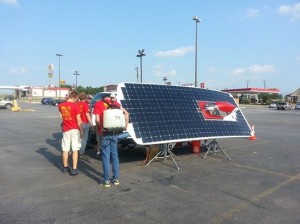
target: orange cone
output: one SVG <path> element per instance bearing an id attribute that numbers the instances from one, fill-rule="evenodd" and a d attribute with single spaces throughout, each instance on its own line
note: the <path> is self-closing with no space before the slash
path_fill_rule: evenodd
<path id="1" fill-rule="evenodd" d="M 192 149 L 192 153 L 194 153 L 199 154 L 201 151 L 201 141 L 192 141 L 191 143 Z"/>
<path id="2" fill-rule="evenodd" d="M 256 140 L 255 129 L 253 124 L 251 127 L 252 131 L 251 136 L 247 139 L 252 140 Z"/>

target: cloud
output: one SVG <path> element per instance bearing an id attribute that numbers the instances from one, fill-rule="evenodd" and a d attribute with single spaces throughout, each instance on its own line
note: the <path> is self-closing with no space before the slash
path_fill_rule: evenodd
<path id="1" fill-rule="evenodd" d="M 281 5 L 278 9 L 278 13 L 281 15 L 285 16 L 285 15 L 293 17 L 292 18 L 292 20 L 295 20 L 300 18 L 300 2 L 297 3 L 293 5 Z"/>
<path id="2" fill-rule="evenodd" d="M 260 15 L 260 13 L 258 9 L 250 8 L 248 8 L 247 12 L 246 17 L 259 17 Z"/>
<path id="3" fill-rule="evenodd" d="M 175 69 L 171 66 L 168 66 L 166 69 L 165 66 L 162 64 L 158 64 L 153 67 L 153 72 L 155 76 L 161 77 L 165 77 L 165 76 L 169 77 L 173 76 L 172 77 L 176 76 L 177 73 Z"/>
<path id="4" fill-rule="evenodd" d="M 182 48 L 172 49 L 174 50 L 163 51 L 159 51 L 156 53 L 155 54 L 156 57 L 178 57 L 183 56 L 189 52 L 194 51 L 194 47 L 180 47 Z"/>
<path id="5" fill-rule="evenodd" d="M 217 69 L 217 68 L 213 66 L 209 66 L 211 67 L 208 67 L 207 71 L 209 72 L 207 73 L 212 73 L 210 74 L 216 73 Z"/>
<path id="6" fill-rule="evenodd" d="M 297 56 L 296 59 L 297 62 L 300 62 L 300 56 Z"/>
<path id="7" fill-rule="evenodd" d="M 14 74 L 23 74 L 27 73 L 27 68 L 25 67 L 18 67 L 20 68 L 11 69 L 10 68 L 9 73 Z"/>
<path id="8" fill-rule="evenodd" d="M 19 6 L 19 4 L 17 0 L 0 0 L 0 3 L 8 4 L 16 6 Z"/>
<path id="9" fill-rule="evenodd" d="M 231 74 L 237 76 L 247 74 L 262 74 L 271 73 L 275 71 L 275 69 L 273 65 L 251 65 L 253 66 L 237 68 L 232 70 Z"/>

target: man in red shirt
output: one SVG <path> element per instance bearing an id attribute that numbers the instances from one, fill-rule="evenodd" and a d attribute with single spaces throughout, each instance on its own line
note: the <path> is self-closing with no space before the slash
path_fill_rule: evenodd
<path id="1" fill-rule="evenodd" d="M 96 116 L 96 124 L 97 124 L 100 143 L 102 161 L 103 173 L 103 177 L 102 182 L 104 187 L 110 187 L 110 183 L 113 183 L 115 185 L 119 185 L 119 159 L 118 155 L 117 144 L 119 139 L 119 135 L 115 133 L 110 133 L 103 131 L 103 112 L 108 109 L 113 108 L 117 108 L 123 111 L 125 115 L 125 129 L 127 129 L 129 119 L 129 115 L 127 111 L 115 100 L 116 96 L 112 93 L 111 95 L 104 96 L 102 100 L 96 103 L 94 109 L 94 113 Z M 113 175 L 111 179 L 109 179 L 110 175 L 110 161 L 112 161 L 112 173 Z"/>
<path id="2" fill-rule="evenodd" d="M 78 175 L 77 165 L 78 161 L 79 141 L 82 135 L 81 120 L 79 108 L 75 102 L 77 101 L 77 92 L 75 91 L 70 92 L 70 93 L 67 101 L 63 103 L 59 104 L 59 110 L 61 114 L 62 120 L 61 126 L 63 131 L 62 148 L 62 159 L 63 167 L 62 172 L 64 173 L 71 172 L 71 175 Z M 69 152 L 72 147 L 72 170 L 70 166 L 69 167 L 68 160 Z"/>
<path id="3" fill-rule="evenodd" d="M 81 119 L 82 121 L 82 129 L 83 133 L 81 141 L 81 146 L 79 152 L 79 158 L 86 159 L 84 160 L 88 160 L 88 156 L 84 154 L 86 150 L 87 140 L 88 140 L 89 128 L 92 124 L 90 113 L 90 109 L 88 103 L 86 102 L 87 98 L 87 94 L 84 92 L 83 92 L 79 94 L 79 100 L 77 103 L 79 107 Z"/>

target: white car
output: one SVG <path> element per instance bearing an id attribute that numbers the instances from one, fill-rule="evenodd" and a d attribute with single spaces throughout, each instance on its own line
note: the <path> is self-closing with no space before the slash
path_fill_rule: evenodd
<path id="1" fill-rule="evenodd" d="M 275 102 L 273 102 L 269 104 L 269 108 L 277 108 L 277 103 Z"/>
<path id="2" fill-rule="evenodd" d="M 0 99 L 0 107 L 2 108 L 11 109 L 13 106 L 13 101 L 8 100 Z"/>
<path id="3" fill-rule="evenodd" d="M 297 102 L 295 106 L 295 110 L 300 110 L 300 102 Z"/>

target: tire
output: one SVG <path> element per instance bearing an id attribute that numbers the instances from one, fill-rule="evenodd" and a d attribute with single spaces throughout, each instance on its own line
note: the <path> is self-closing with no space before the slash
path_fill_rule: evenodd
<path id="1" fill-rule="evenodd" d="M 127 147 L 131 149 L 135 148 L 136 147 L 136 143 L 134 142 L 130 143 L 127 143 Z"/>
<path id="2" fill-rule="evenodd" d="M 5 108 L 7 109 L 11 109 L 12 108 L 12 104 L 7 103 L 6 105 L 5 103 Z"/>

